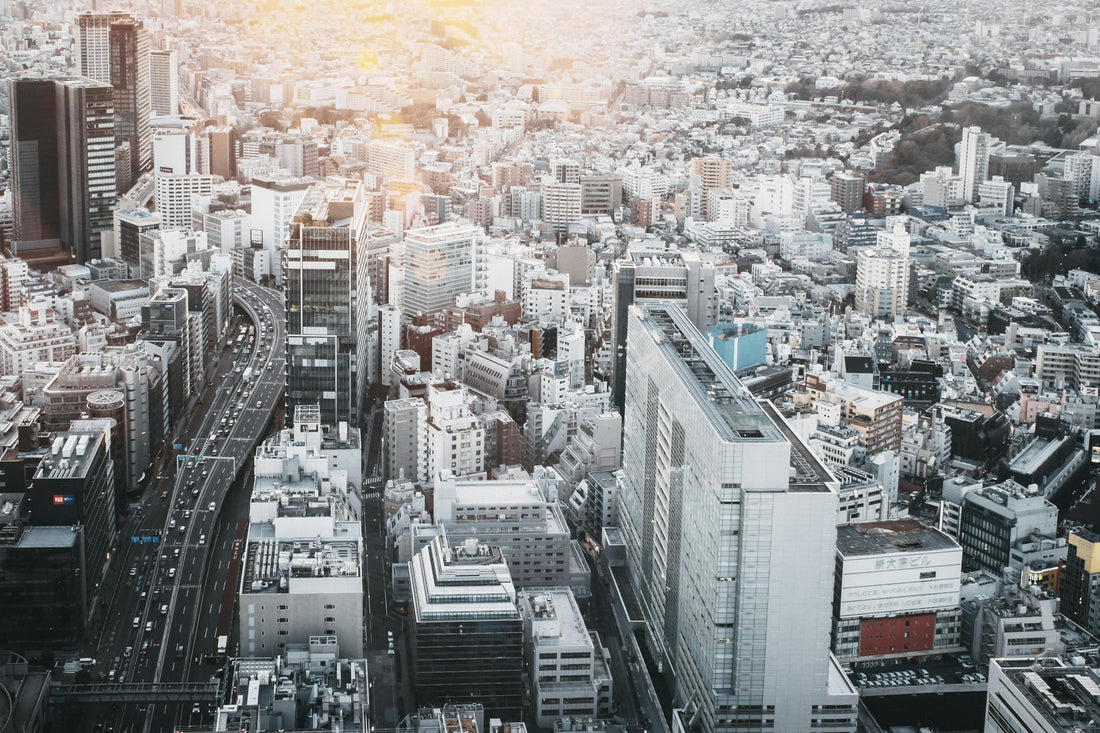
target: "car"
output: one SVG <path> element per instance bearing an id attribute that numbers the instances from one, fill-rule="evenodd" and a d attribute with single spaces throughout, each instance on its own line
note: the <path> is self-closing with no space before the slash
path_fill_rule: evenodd
<path id="1" fill-rule="evenodd" d="M 147 595 L 147 591 L 142 591 L 140 595 L 140 599 L 142 600 L 146 599 Z"/>
<path id="2" fill-rule="evenodd" d="M 166 491 L 162 491 L 160 495 L 161 500 L 162 499 L 167 499 L 168 497 L 168 492 Z"/>
<path id="3" fill-rule="evenodd" d="M 210 502 L 208 506 L 208 510 L 211 511 L 216 511 L 217 506 L 215 502 Z"/>
<path id="4" fill-rule="evenodd" d="M 179 525 L 178 530 L 181 534 L 186 532 L 186 525 L 182 525 Z"/>
<path id="5" fill-rule="evenodd" d="M 128 645 L 125 649 L 124 653 L 124 657 L 127 658 L 131 657 L 133 652 L 133 647 Z"/>
<path id="6" fill-rule="evenodd" d="M 191 711 L 193 715 L 201 714 L 201 707 L 199 703 L 194 703 L 194 704 Z"/>
<path id="7" fill-rule="evenodd" d="M 263 402 L 261 401 L 257 401 L 256 404 L 256 408 L 262 408 L 263 406 Z"/>
<path id="8" fill-rule="evenodd" d="M 169 523 L 169 528 L 175 528 L 176 526 L 176 521 L 175 519 L 171 519 Z"/>
<path id="9" fill-rule="evenodd" d="M 201 534 L 198 543 L 200 545 L 204 545 L 206 539 L 205 534 Z"/>
<path id="10" fill-rule="evenodd" d="M 176 573 L 176 568 L 172 567 L 173 568 L 169 568 L 168 574 L 169 578 L 174 578 Z"/>
<path id="11" fill-rule="evenodd" d="M 148 621 L 145 626 L 145 630 L 147 633 L 152 631 L 153 629 L 153 623 L 152 621 Z"/>
<path id="12" fill-rule="evenodd" d="M 168 611 L 168 606 L 167 604 L 163 604 L 160 609 L 160 613 L 163 615 L 166 615 Z"/>
<path id="13" fill-rule="evenodd" d="M 130 576 L 135 576 L 137 572 L 137 568 L 136 567 L 132 567 L 129 572 Z"/>

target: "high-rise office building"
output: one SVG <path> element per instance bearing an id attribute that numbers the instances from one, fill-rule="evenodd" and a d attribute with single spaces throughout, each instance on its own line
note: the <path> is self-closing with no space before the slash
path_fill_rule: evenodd
<path id="1" fill-rule="evenodd" d="M 1086 629 L 1093 634 L 1100 632 L 1100 535 L 1082 528 L 1071 531 L 1068 538 L 1068 555 L 1061 573 L 1060 588 L 1061 610 L 1063 614 Z"/>
<path id="2" fill-rule="evenodd" d="M 284 285 L 286 297 L 287 343 L 287 415 L 292 416 L 297 405 L 319 404 L 322 423 L 331 426 L 343 421 L 355 424 L 357 412 L 356 373 L 358 300 L 357 295 L 357 253 L 359 238 L 365 229 L 366 208 L 361 183 L 332 179 L 310 188 L 291 224 L 284 257 Z"/>
<path id="3" fill-rule="evenodd" d="M 59 200 L 59 238 L 73 258 L 80 263 L 102 257 L 102 234 L 113 230 L 113 210 L 116 204 L 117 194 L 114 166 L 114 122 L 112 90 L 109 85 L 87 79 L 72 78 L 56 81 L 58 134 L 57 145 Z"/>
<path id="4" fill-rule="evenodd" d="M 479 227 L 452 223 L 410 230 L 405 237 L 405 286 L 402 308 L 411 317 L 433 315 L 454 304 L 455 297 L 460 294 L 473 292 L 475 285 L 476 266 L 479 243 L 483 233 Z"/>
<path id="5" fill-rule="evenodd" d="M 10 128 L 11 140 L 10 157 L 13 216 L 12 238 L 16 241 L 32 241 L 56 239 L 60 236 L 57 144 L 59 131 L 55 81 L 45 78 L 14 78 L 7 83 L 11 112 Z"/>
<path id="6" fill-rule="evenodd" d="M 112 82 L 111 73 L 110 48 L 109 34 L 110 26 L 113 22 L 133 17 L 128 13 L 117 11 L 109 12 L 85 12 L 77 15 L 79 61 L 80 75 L 108 84 Z"/>
<path id="7" fill-rule="evenodd" d="M 141 174 L 151 168 L 150 91 L 150 69 L 148 33 L 141 23 L 131 18 L 125 18 L 111 22 L 109 33 L 111 82 L 114 90 L 115 137 L 117 146 L 128 145 L 130 160 L 128 177 L 118 182 L 119 190 L 128 190 Z"/>
<path id="8" fill-rule="evenodd" d="M 521 707 L 523 694 L 523 626 L 516 600 L 516 591 L 501 549 L 469 539 L 457 547 L 450 546 L 444 531 L 408 563 L 411 591 L 410 615 L 412 644 L 411 668 L 418 701 L 435 705 L 467 698 L 479 701 L 495 716 L 516 715 Z"/>
<path id="9" fill-rule="evenodd" d="M 664 301 L 672 301 L 681 307 L 695 326 L 704 333 L 717 321 L 718 300 L 715 289 L 715 270 L 712 264 L 703 260 L 694 252 L 637 251 L 629 253 L 631 258 L 614 262 L 612 274 L 614 306 L 612 317 L 612 401 L 622 409 L 623 405 L 626 373 L 626 343 L 628 320 L 628 309 L 631 304 Z"/>
<path id="10" fill-rule="evenodd" d="M 107 430 L 73 427 L 68 431 L 56 434 L 51 443 L 49 454 L 39 463 L 27 493 L 27 524 L 38 526 L 66 526 L 82 525 L 85 562 L 85 572 L 83 578 L 85 596 L 91 604 L 105 575 L 110 555 L 118 532 L 114 491 L 114 466 L 109 454 Z"/>
<path id="11" fill-rule="evenodd" d="M 149 54 L 150 102 L 150 116 L 174 116 L 179 114 L 179 99 L 178 56 L 175 50 L 151 50 Z"/>
<path id="12" fill-rule="evenodd" d="M 745 389 L 680 308 L 669 302 L 630 306 L 624 426 L 623 483 L 618 505 L 628 573 L 645 621 L 645 642 L 673 680 L 676 728 L 710 731 L 796 731 L 855 730 L 857 697 L 829 650 L 836 539 L 837 481 L 769 402 L 759 402 Z"/>
<path id="13" fill-rule="evenodd" d="M 962 192 L 965 203 L 972 203 L 978 195 L 978 188 L 989 176 L 989 161 L 991 141 L 991 134 L 982 132 L 980 127 L 972 126 L 963 129 L 962 138 L 959 144 L 959 174 L 962 181 Z"/>

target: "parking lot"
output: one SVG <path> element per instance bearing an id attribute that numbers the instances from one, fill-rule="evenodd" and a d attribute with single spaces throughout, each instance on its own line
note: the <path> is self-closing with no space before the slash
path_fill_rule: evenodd
<path id="1" fill-rule="evenodd" d="M 899 664 L 892 661 L 864 663 L 848 672 L 849 677 L 853 684 L 862 688 L 880 688 L 914 686 L 968 684 L 983 684 L 986 680 L 985 675 L 977 669 L 969 655 L 959 655 L 921 661 L 907 661 Z"/>

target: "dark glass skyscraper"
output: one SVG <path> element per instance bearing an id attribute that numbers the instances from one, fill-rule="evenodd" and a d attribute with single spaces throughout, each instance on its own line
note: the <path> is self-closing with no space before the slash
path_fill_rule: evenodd
<path id="1" fill-rule="evenodd" d="M 45 78 L 17 78 L 9 80 L 9 95 L 11 114 L 11 144 L 10 159 L 13 202 L 13 239 L 17 241 L 30 241 L 59 238 L 59 192 L 57 176 L 58 164 L 57 150 L 58 128 L 55 81 Z"/>
<path id="2" fill-rule="evenodd" d="M 64 78 L 20 78 L 10 80 L 12 143 L 13 241 L 59 240 L 77 262 L 101 257 L 101 234 L 113 228 L 112 211 L 117 195 L 114 166 L 114 122 L 113 91 L 111 85 L 79 77 Z"/>
<path id="3" fill-rule="evenodd" d="M 320 404 L 322 424 L 334 425 L 341 421 L 355 422 L 357 411 L 356 379 L 357 241 L 365 225 L 366 206 L 362 205 L 361 187 L 351 182 L 317 185 L 310 189 L 291 223 L 284 259 L 284 276 L 287 328 L 287 415 L 289 420 L 299 404 Z"/>
<path id="4" fill-rule="evenodd" d="M 120 170 L 119 190 L 127 190 L 140 175 L 152 167 L 151 129 L 149 125 L 151 102 L 149 48 L 148 33 L 141 23 L 131 18 L 122 18 L 110 23 L 109 38 L 111 82 L 114 90 L 115 138 L 117 148 L 129 147 L 129 165 L 126 171 Z"/>

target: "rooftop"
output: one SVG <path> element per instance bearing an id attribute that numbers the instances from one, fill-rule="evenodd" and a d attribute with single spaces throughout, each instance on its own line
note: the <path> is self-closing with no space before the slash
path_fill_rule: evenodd
<path id="1" fill-rule="evenodd" d="M 837 548 L 844 557 L 900 553 L 911 553 L 944 550 L 959 549 L 959 545 L 946 534 L 909 519 L 891 521 L 851 524 L 838 527 Z"/>
<path id="2" fill-rule="evenodd" d="M 1096 670 L 1084 665 L 1060 664 L 1060 660 L 1017 660 L 1003 659 L 996 661 L 1005 676 L 1005 684 L 1016 689 L 1038 714 L 1049 722 L 1052 729 L 1091 733 L 1100 732 L 1100 675 Z"/>
<path id="3" fill-rule="evenodd" d="M 659 349 L 668 353 L 670 361 L 684 376 L 684 382 L 695 394 L 698 403 L 723 438 L 729 441 L 759 441 L 776 442 L 784 439 L 781 431 L 738 380 L 727 364 L 723 362 L 699 331 L 679 308 L 667 303 L 637 305 L 650 319 L 653 338 Z"/>

